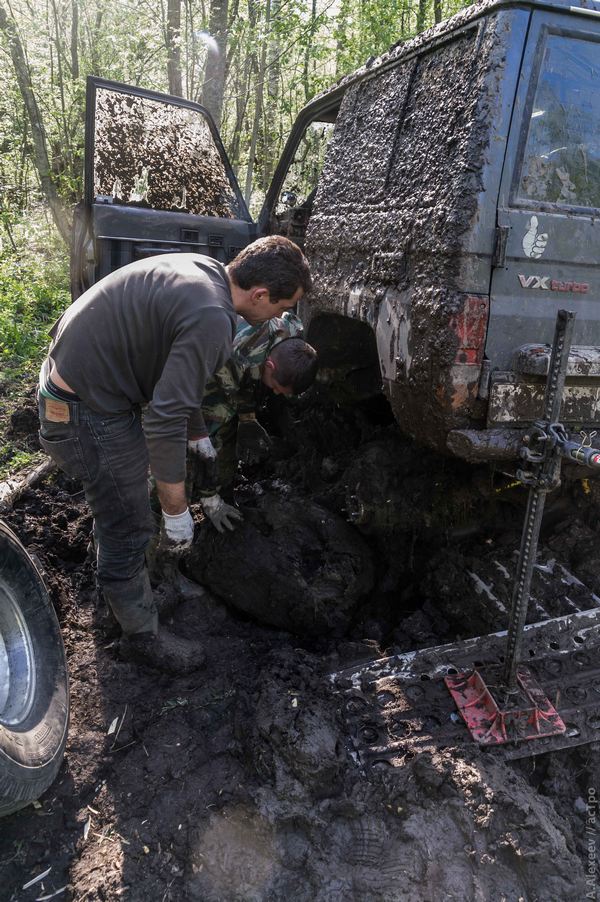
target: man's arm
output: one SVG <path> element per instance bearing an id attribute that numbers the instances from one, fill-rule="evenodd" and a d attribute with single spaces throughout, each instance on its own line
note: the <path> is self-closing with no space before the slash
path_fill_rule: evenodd
<path id="1" fill-rule="evenodd" d="M 177 515 L 184 512 L 188 506 L 185 488 L 185 482 L 171 483 L 164 482 L 157 479 L 156 484 L 158 494 L 162 510 L 171 515 Z"/>
<path id="2" fill-rule="evenodd" d="M 156 480 L 157 491 L 161 502 L 163 527 L 166 537 L 177 547 L 181 549 L 188 548 L 194 538 L 194 521 L 187 504 L 184 482 L 174 483 L 168 483 Z"/>
<path id="3" fill-rule="evenodd" d="M 230 326 L 223 311 L 215 310 L 204 316 L 201 322 L 195 323 L 193 329 L 183 330 L 174 342 L 144 417 L 144 430 L 150 458 L 151 471 L 156 479 L 164 483 L 174 485 L 185 480 L 185 462 L 188 420 L 200 406 L 207 379 L 220 367 L 230 348 L 228 330 Z"/>

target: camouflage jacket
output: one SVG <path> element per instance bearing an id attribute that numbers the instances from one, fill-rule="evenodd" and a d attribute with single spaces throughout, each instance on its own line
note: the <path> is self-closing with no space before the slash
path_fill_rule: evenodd
<path id="1" fill-rule="evenodd" d="M 232 356 L 224 367 L 219 370 L 207 384 L 202 404 L 202 415 L 209 434 L 213 435 L 239 412 L 254 411 L 256 383 L 260 380 L 262 367 L 272 348 L 283 339 L 293 337 L 302 337 L 303 327 L 300 318 L 293 313 L 287 312 L 258 326 L 251 326 L 240 318 L 233 344 Z"/>

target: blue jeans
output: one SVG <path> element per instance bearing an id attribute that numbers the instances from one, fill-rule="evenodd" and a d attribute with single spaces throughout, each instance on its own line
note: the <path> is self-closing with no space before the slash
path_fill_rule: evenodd
<path id="1" fill-rule="evenodd" d="M 67 475 L 81 481 L 86 499 L 94 518 L 94 534 L 97 557 L 97 578 L 100 587 L 125 633 L 156 631 L 157 617 L 145 563 L 145 550 L 155 530 L 149 499 L 148 484 L 148 454 L 142 428 L 140 408 L 133 408 L 126 413 L 114 415 L 96 413 L 81 402 L 51 401 L 39 394 L 40 442 L 43 449 Z"/>

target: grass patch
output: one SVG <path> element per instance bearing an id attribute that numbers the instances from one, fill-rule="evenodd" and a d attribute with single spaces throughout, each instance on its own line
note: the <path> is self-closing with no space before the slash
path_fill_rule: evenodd
<path id="1" fill-rule="evenodd" d="M 27 261 L 9 258 L 0 258 L 0 357 L 3 383 L 9 382 L 23 374 L 32 372 L 42 359 L 49 343 L 48 329 L 70 302 L 68 276 L 63 261 L 55 262 Z"/>
<path id="2" fill-rule="evenodd" d="M 35 463 L 41 456 L 39 450 L 30 446 L 26 437 L 10 434 L 11 414 L 20 407 L 33 404 L 34 392 L 40 365 L 49 345 L 49 328 L 70 303 L 70 295 L 67 253 L 61 248 L 54 248 L 57 254 L 48 260 L 47 250 L 42 254 L 33 250 L 0 255 L 0 480 Z"/>

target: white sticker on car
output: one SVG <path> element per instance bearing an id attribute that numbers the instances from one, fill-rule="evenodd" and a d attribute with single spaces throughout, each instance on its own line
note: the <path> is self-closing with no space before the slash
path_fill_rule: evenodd
<path id="1" fill-rule="evenodd" d="M 522 245 L 524 253 L 527 257 L 536 259 L 542 256 L 546 248 L 548 237 L 548 233 L 540 233 L 538 230 L 538 218 L 533 214 L 529 221 L 527 230 L 523 238 Z"/>

